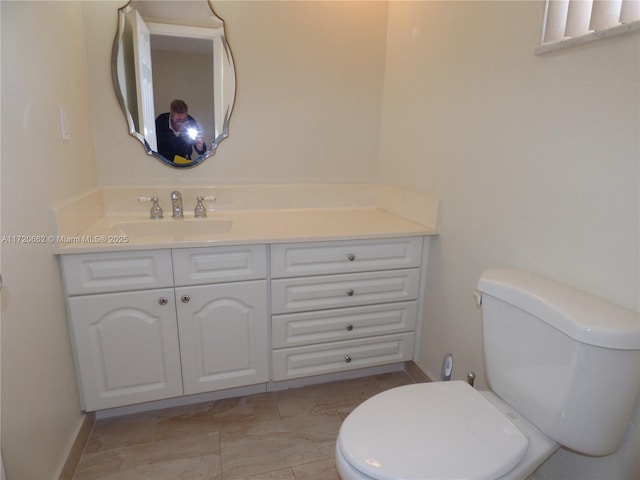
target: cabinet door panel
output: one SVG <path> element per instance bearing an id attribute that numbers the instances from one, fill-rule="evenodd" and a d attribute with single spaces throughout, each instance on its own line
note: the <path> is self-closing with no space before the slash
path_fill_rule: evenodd
<path id="1" fill-rule="evenodd" d="M 182 395 L 182 386 L 173 289 L 83 296 L 69 298 L 70 322 L 84 410 L 89 411 Z"/>
<path id="2" fill-rule="evenodd" d="M 268 322 L 266 281 L 248 282 L 187 287 L 176 288 L 176 293 L 183 377 L 185 394 L 190 394 L 258 383 L 268 381 Z"/>

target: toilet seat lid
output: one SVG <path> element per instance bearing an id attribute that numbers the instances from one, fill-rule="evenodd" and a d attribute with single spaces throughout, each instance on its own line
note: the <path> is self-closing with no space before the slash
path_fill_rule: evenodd
<path id="1" fill-rule="evenodd" d="M 355 409 L 343 422 L 338 439 L 338 447 L 347 461 L 356 469 L 369 476 L 379 479 L 477 479 L 498 478 L 516 466 L 527 452 L 529 441 L 513 423 L 476 390 L 463 381 L 414 384 L 392 389 L 370 398 Z"/>

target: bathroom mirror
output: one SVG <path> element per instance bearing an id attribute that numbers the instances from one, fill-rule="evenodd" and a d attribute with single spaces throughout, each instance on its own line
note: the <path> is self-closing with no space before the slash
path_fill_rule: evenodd
<path id="1" fill-rule="evenodd" d="M 235 97 L 235 73 L 232 55 L 225 36 L 223 20 L 216 15 L 208 0 L 132 0 L 118 10 L 118 27 L 112 53 L 112 73 L 116 94 L 124 112 L 130 134 L 140 141 L 148 154 L 173 167 L 188 168 L 195 166 L 214 154 L 220 142 L 228 136 L 228 128 Z M 174 100 L 182 100 L 175 103 L 172 113 L 170 106 Z"/>

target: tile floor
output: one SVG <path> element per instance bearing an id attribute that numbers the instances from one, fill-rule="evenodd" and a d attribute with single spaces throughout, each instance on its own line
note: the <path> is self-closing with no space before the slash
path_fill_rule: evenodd
<path id="1" fill-rule="evenodd" d="M 335 440 L 341 423 L 351 410 L 370 396 L 390 388 L 414 382 L 404 371 L 387 374 L 223 400 L 98 420 L 94 426 L 73 478 L 77 480 L 228 480 L 237 479 L 258 480 L 328 480 L 339 479 L 334 463 Z"/>

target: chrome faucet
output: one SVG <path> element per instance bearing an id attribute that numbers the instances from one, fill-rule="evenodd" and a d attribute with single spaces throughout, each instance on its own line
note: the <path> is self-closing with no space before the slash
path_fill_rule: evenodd
<path id="1" fill-rule="evenodd" d="M 148 197 L 142 196 L 137 198 L 139 203 L 152 202 L 152 206 L 150 210 L 150 218 L 155 220 L 163 218 L 163 211 L 159 204 L 159 200 L 157 196 Z"/>
<path id="2" fill-rule="evenodd" d="M 194 218 L 202 218 L 206 217 L 207 213 L 207 208 L 204 203 L 205 201 L 210 202 L 216 202 L 216 196 L 204 196 L 198 195 L 196 199 L 197 203 L 194 212 Z"/>
<path id="3" fill-rule="evenodd" d="M 172 216 L 175 218 L 184 218 L 183 212 L 183 208 L 181 192 L 177 191 L 173 191 L 170 196 L 172 204 Z"/>

